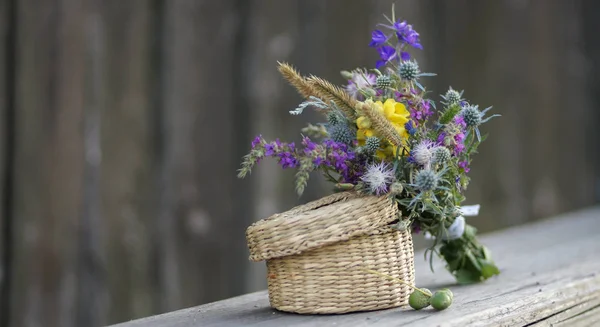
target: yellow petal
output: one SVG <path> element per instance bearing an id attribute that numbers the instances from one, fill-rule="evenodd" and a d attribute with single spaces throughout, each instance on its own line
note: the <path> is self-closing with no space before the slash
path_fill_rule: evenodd
<path id="1" fill-rule="evenodd" d="M 371 127 L 371 123 L 369 119 L 363 115 L 356 120 L 357 127 L 360 129 L 367 129 Z"/>
<path id="2" fill-rule="evenodd" d="M 401 115 L 409 116 L 410 114 L 406 108 L 406 106 L 402 103 L 398 103 L 400 102 L 396 103 L 394 107 L 395 109 L 395 113 Z"/>
<path id="3" fill-rule="evenodd" d="M 404 125 L 407 121 L 408 123 L 408 119 L 406 116 L 393 113 L 389 115 L 388 114 L 387 119 L 390 121 L 394 123 Z"/>

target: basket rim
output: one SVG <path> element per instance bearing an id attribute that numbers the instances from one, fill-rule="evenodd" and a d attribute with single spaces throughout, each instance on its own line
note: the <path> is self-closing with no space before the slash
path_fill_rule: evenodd
<path id="1" fill-rule="evenodd" d="M 273 259 L 296 254 L 333 243 L 347 240 L 353 237 L 373 233 L 379 234 L 388 231 L 393 231 L 387 225 L 398 219 L 398 207 L 389 197 L 365 195 L 354 192 L 341 192 L 295 207 L 289 210 L 258 221 L 249 226 L 246 231 L 246 236 L 250 253 L 250 260 L 257 261 Z"/>

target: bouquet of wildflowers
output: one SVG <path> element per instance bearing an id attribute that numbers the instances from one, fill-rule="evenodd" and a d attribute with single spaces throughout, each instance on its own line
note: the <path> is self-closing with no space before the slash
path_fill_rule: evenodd
<path id="1" fill-rule="evenodd" d="M 324 116 L 325 122 L 303 128 L 301 144 L 265 140 L 261 135 L 252 140 L 250 153 L 245 157 L 238 177 L 245 177 L 258 162 L 266 157 L 276 158 L 283 168 L 296 169 L 295 189 L 298 194 L 302 194 L 312 172 L 319 171 L 340 191 L 352 190 L 378 196 L 388 196 L 396 202 L 401 213 L 394 227 L 401 230 L 411 229 L 415 233 L 421 232 L 435 241 L 425 253 L 431 259 L 435 253 L 447 262 L 447 268 L 460 283 L 479 282 L 499 273 L 486 248 L 477 241 L 475 228 L 465 223 L 464 217 L 479 209 L 471 207 L 461 207 L 469 181 L 468 172 L 472 157 L 483 140 L 480 130 L 481 125 L 496 115 L 485 117 L 490 108 L 482 110 L 465 99 L 462 93 L 449 87 L 437 105 L 421 82 L 421 78 L 436 75 L 422 72 L 409 53 L 410 48 L 422 49 L 418 34 L 410 25 L 393 17 L 372 33 L 372 39 L 369 45 L 378 51 L 380 58 L 374 69 L 357 69 L 341 72 L 349 83 L 343 87 L 338 87 L 316 76 L 302 76 L 288 64 L 280 63 L 279 70 L 285 79 L 291 83 L 306 100 L 289 113 L 300 116 L 306 108 L 312 107 Z"/>

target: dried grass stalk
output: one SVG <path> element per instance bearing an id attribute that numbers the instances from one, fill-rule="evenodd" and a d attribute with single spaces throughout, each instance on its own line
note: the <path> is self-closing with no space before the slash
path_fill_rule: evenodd
<path id="1" fill-rule="evenodd" d="M 359 103 L 356 99 L 352 98 L 349 94 L 339 87 L 334 85 L 327 81 L 313 75 L 308 78 L 308 81 L 317 92 L 316 96 L 322 99 L 322 100 L 333 101 L 351 122 L 357 118 L 355 110 L 356 105 Z"/>
<path id="2" fill-rule="evenodd" d="M 370 120 L 373 128 L 377 134 L 384 138 L 388 140 L 394 145 L 399 147 L 403 145 L 402 138 L 391 123 L 378 111 L 374 108 L 374 104 L 372 103 L 358 103 L 356 108 L 359 111 Z"/>
<path id="3" fill-rule="evenodd" d="M 300 94 L 305 98 L 312 96 L 318 96 L 316 91 L 309 81 L 305 77 L 301 76 L 295 68 L 288 64 L 279 62 L 278 70 L 282 75 L 291 85 L 295 87 Z"/>

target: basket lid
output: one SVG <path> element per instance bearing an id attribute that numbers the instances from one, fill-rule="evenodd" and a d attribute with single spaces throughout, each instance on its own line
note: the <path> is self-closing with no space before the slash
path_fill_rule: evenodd
<path id="1" fill-rule="evenodd" d="M 267 260 L 292 255 L 337 242 L 347 240 L 355 236 L 366 235 L 380 229 L 397 219 L 398 209 L 394 202 L 387 197 L 366 196 L 353 192 L 342 192 L 325 197 L 294 208 L 290 210 L 256 222 L 247 229 L 246 236 L 250 252 L 250 260 L 255 261 Z"/>

